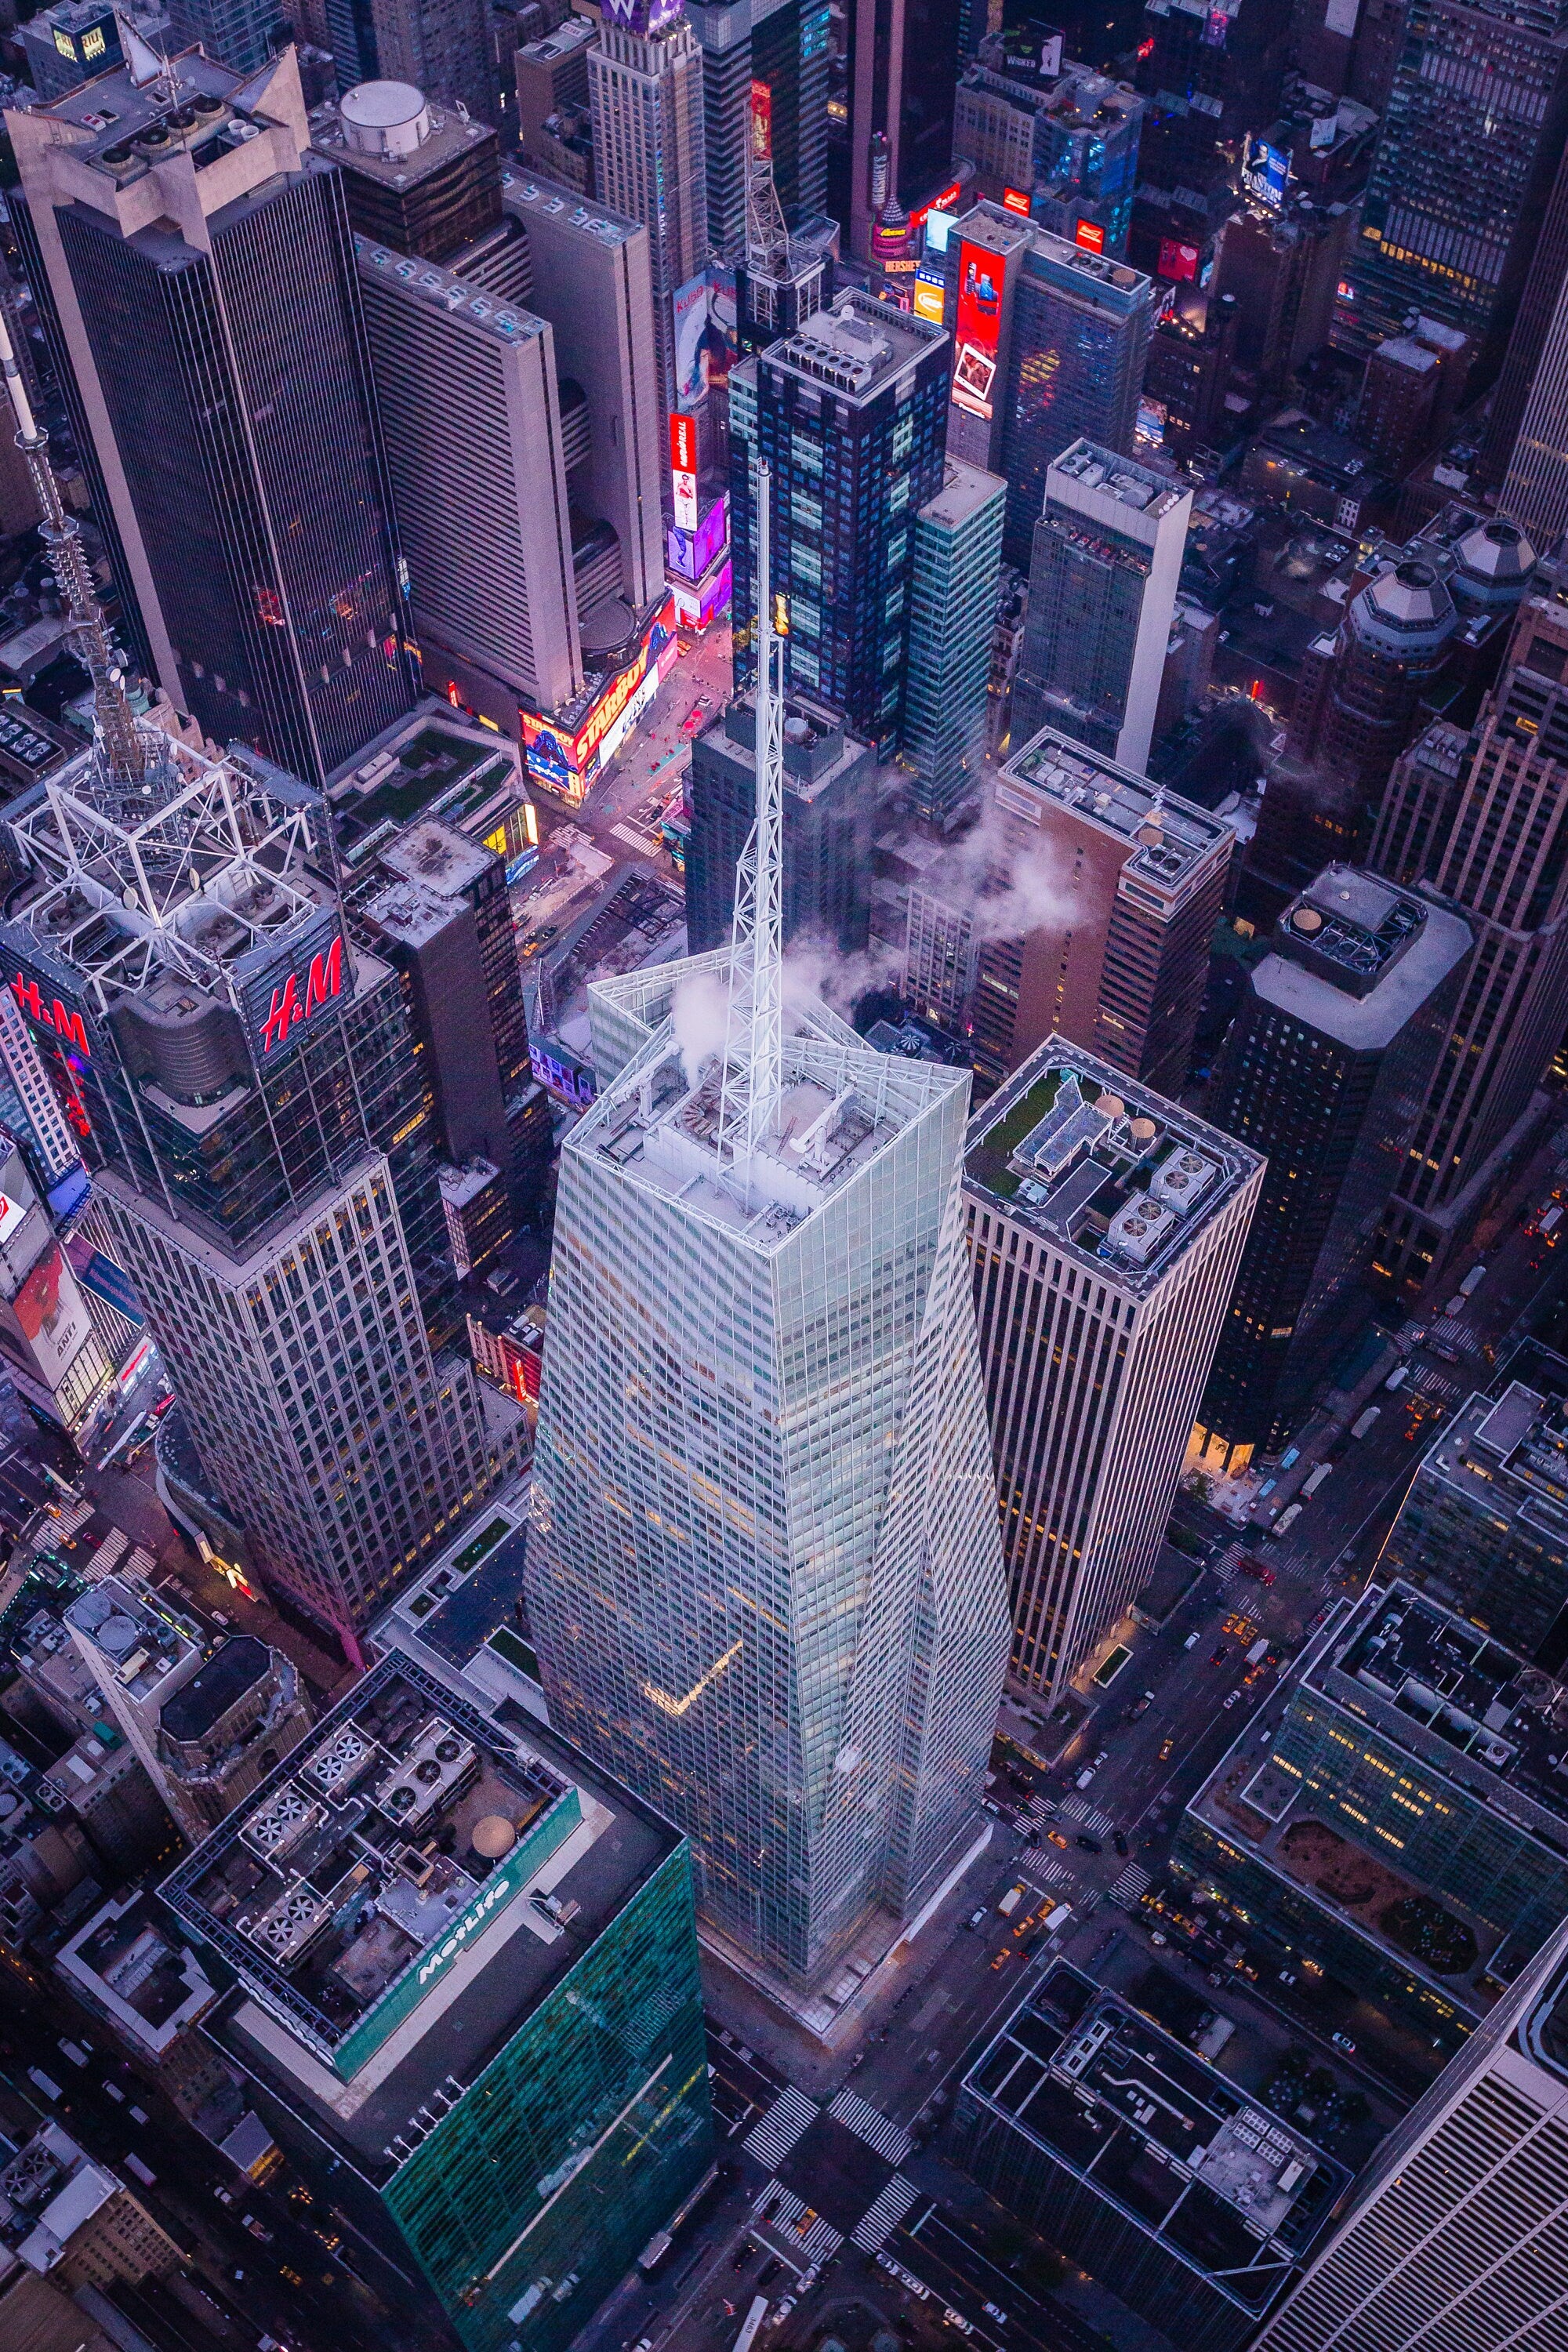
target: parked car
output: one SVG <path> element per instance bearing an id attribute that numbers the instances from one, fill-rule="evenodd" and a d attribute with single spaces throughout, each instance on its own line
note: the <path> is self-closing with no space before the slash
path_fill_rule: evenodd
<path id="1" fill-rule="evenodd" d="M 1341 2032 L 1336 2031 L 1331 2034 L 1331 2040 L 1334 2046 L 1348 2054 L 1354 2054 L 1357 2046 L 1353 2039 Z"/>

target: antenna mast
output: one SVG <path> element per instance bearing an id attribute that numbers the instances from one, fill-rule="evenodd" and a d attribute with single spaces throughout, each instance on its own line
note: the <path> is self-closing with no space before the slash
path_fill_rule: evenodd
<path id="1" fill-rule="evenodd" d="M 47 452 L 47 436 L 34 417 L 6 321 L 0 313 L 0 362 L 17 426 L 16 441 L 24 455 L 42 516 L 40 527 L 54 573 L 69 614 L 69 625 L 76 650 L 92 682 L 99 747 L 110 781 L 122 786 L 141 782 L 147 756 L 125 690 L 123 673 L 109 643 L 106 628 L 81 548 L 79 525 L 66 512 Z"/>
<path id="2" fill-rule="evenodd" d="M 758 659 L 755 707 L 756 817 L 738 866 L 727 1027 L 719 1132 L 741 1168 L 743 1187 L 749 1194 L 752 1162 L 777 1121 L 782 1079 L 783 1004 L 782 971 L 782 856 L 784 646 L 774 628 L 771 572 L 771 468 L 763 464 L 756 468 Z"/>

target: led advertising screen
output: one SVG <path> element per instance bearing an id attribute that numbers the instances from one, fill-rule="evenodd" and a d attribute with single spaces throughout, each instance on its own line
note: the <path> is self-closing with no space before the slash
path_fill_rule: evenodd
<path id="1" fill-rule="evenodd" d="M 694 531 L 677 525 L 667 530 L 667 567 L 669 572 L 693 583 L 705 574 L 722 551 L 728 540 L 728 492 L 723 493 L 709 508 Z"/>
<path id="2" fill-rule="evenodd" d="M 765 81 L 753 78 L 750 85 L 750 142 L 752 157 L 759 163 L 771 161 L 773 152 L 771 86 Z"/>
<path id="3" fill-rule="evenodd" d="M 965 239 L 960 239 L 956 320 L 956 352 L 952 389 L 952 403 L 988 421 L 994 414 L 992 395 L 997 367 L 1001 312 L 1000 264 L 995 256 Z"/>
<path id="4" fill-rule="evenodd" d="M 670 461 L 675 523 L 683 532 L 696 533 L 699 522 L 697 484 L 698 456 L 696 422 L 690 415 L 675 411 L 668 419 Z"/>
<path id="5" fill-rule="evenodd" d="M 1247 135 L 1242 170 L 1243 184 L 1252 195 L 1275 210 L 1280 207 L 1292 174 L 1289 154 L 1270 145 L 1265 140 Z"/>
<path id="6" fill-rule="evenodd" d="M 1031 211 L 1031 200 L 1028 191 L 1006 185 L 1004 190 L 1003 203 L 1005 209 L 1022 217 L 1029 218 Z"/>
<path id="7" fill-rule="evenodd" d="M 343 998 L 345 988 L 352 992 L 352 977 L 345 968 L 343 942 L 336 907 L 327 907 L 278 947 L 259 950 L 236 962 L 235 973 L 252 1053 L 258 1065 L 281 1060 L 321 1012 Z"/>
<path id="8" fill-rule="evenodd" d="M 1191 280 L 1196 278 L 1200 257 L 1199 247 L 1173 239 L 1162 239 L 1158 266 L 1158 276 L 1170 280 Z"/>
<path id="9" fill-rule="evenodd" d="M 912 305 L 915 315 L 940 327 L 945 323 L 945 280 L 940 273 L 922 268 L 917 272 L 913 289 Z"/>
<path id="10" fill-rule="evenodd" d="M 1105 243 L 1105 230 L 1100 223 L 1080 216 L 1076 222 L 1075 241 L 1079 247 L 1096 254 L 1103 254 Z"/>
<path id="11" fill-rule="evenodd" d="M 609 760 L 657 694 L 660 681 L 677 657 L 674 597 L 668 594 L 647 632 L 637 659 L 609 679 L 574 732 L 544 716 L 520 709 L 522 740 L 530 776 L 541 786 L 574 804 L 581 803 L 601 766 Z"/>

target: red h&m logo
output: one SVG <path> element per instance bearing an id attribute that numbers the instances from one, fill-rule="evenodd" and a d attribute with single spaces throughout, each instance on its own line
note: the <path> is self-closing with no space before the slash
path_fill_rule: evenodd
<path id="1" fill-rule="evenodd" d="M 18 971 L 10 985 L 24 1013 L 36 1024 L 54 1031 L 65 1045 L 80 1054 L 84 1058 L 90 1059 L 90 1049 L 81 1013 L 69 1009 L 58 998 L 46 1004 L 37 981 L 28 979 Z"/>
<path id="2" fill-rule="evenodd" d="M 273 988 L 270 1007 L 261 1030 L 264 1055 L 286 1040 L 294 1026 L 310 1017 L 325 1003 L 342 993 L 342 940 L 339 934 L 325 955 L 317 954 L 310 962 L 301 996 L 299 973 L 290 973 L 284 984 Z"/>

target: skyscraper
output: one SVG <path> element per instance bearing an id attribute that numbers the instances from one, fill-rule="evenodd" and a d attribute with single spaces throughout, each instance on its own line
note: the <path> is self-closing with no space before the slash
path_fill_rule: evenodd
<path id="1" fill-rule="evenodd" d="M 982 908 L 969 1024 L 977 1063 L 997 1077 L 1014 1070 L 1053 1034 L 1074 1041 L 1141 1082 L 1173 1098 L 1185 1082 L 1195 1025 L 1207 980 L 1209 941 L 1222 908 L 1235 836 L 1228 824 L 1047 729 L 1012 755 L 992 789 L 999 846 L 992 886 L 1002 909 Z"/>
<path id="2" fill-rule="evenodd" d="M 347 89 L 337 104 L 316 109 L 310 122 L 312 147 L 340 168 L 351 227 L 362 236 L 398 251 L 445 263 L 500 219 L 500 163 L 497 133 L 482 122 L 466 119 L 452 106 L 434 102 L 418 83 L 374 79 Z"/>
<path id="3" fill-rule="evenodd" d="M 1192 493 L 1110 450 L 1079 439 L 1047 471 L 1044 509 L 1035 527 L 1028 612 L 1013 698 L 1013 739 L 1022 746 L 1047 724 L 1137 772 L 1147 767 L 1191 511 Z"/>
<path id="4" fill-rule="evenodd" d="M 1187 7 L 1148 8 L 1146 38 L 1139 44 L 1134 81 L 1149 103 L 1140 144 L 1138 244 L 1152 266 L 1162 238 L 1210 235 L 1234 211 L 1235 159 L 1248 136 L 1273 121 L 1278 109 L 1289 43 L 1289 11 L 1266 0 L 1229 0 L 1222 30 L 1215 12 L 1203 16 Z"/>
<path id="5" fill-rule="evenodd" d="M 953 156 L 976 167 L 973 193 L 1001 205 L 1008 189 L 1029 199 L 1029 215 L 1055 234 L 1115 258 L 1125 257 L 1138 167 L 1139 141 L 1146 103 L 1127 86 L 1063 58 L 1063 36 L 1038 22 L 1028 22 L 982 40 L 979 60 L 965 68 L 955 97 Z"/>
<path id="6" fill-rule="evenodd" d="M 872 226 L 889 205 L 907 215 L 930 203 L 948 184 L 952 176 L 953 110 L 964 17 L 963 0 L 851 0 L 846 13 L 850 176 L 847 212 L 843 224 L 848 248 L 859 261 L 870 258 Z"/>
<path id="7" fill-rule="evenodd" d="M 942 488 L 919 510 L 915 519 L 903 740 L 903 757 L 915 774 L 908 797 L 914 813 L 931 825 L 950 827 L 976 797 L 989 719 L 989 692 L 1006 485 L 998 478 L 954 458 L 946 460 Z"/>
<path id="8" fill-rule="evenodd" d="M 1080 437 L 1119 455 L 1131 453 L 1156 303 L 1154 285 L 1140 272 L 1022 219 L 1004 206 L 985 202 L 966 212 L 947 236 L 946 321 L 956 341 L 947 444 L 952 454 L 1004 477 L 1009 482 L 1004 551 L 1006 562 L 1026 572 L 1051 463 Z"/>
<path id="9" fill-rule="evenodd" d="M 412 85 L 448 107 L 462 103 L 477 124 L 488 125 L 497 120 L 499 95 L 484 0 L 321 0 L 330 37 L 337 85 L 341 93 L 361 85 L 393 82 Z M 233 6 L 236 0 L 177 0 L 182 6 Z"/>
<path id="10" fill-rule="evenodd" d="M 1413 0 L 1336 320 L 1335 341 L 1362 355 L 1425 313 L 1472 337 L 1474 391 L 1498 373 L 1560 158 L 1568 115 L 1568 15 L 1560 0 L 1502 0 L 1483 11 L 1453 0 Z"/>
<path id="11" fill-rule="evenodd" d="M 1424 881 L 1463 916 L 1478 941 L 1447 1047 L 1428 1084 L 1379 1244 L 1378 1260 L 1386 1276 L 1412 1297 L 1444 1258 L 1505 1161 L 1562 1033 L 1562 994 L 1568 963 L 1568 703 L 1562 673 L 1568 659 L 1568 607 L 1536 594 L 1522 604 L 1502 678 L 1478 732 L 1467 741 L 1450 729 L 1436 729 L 1401 761 L 1389 786 L 1370 855 L 1375 868 L 1407 886 Z"/>
<path id="12" fill-rule="evenodd" d="M 1194 1420 L 1263 1174 L 1261 1157 L 1064 1039 L 1047 1039 L 972 1121 L 965 1150 L 965 1205 L 1013 1612 L 1013 1675 L 1052 1702 L 1139 1591 L 1158 1553 Z"/>
<path id="13" fill-rule="evenodd" d="M 841 713 L 849 730 L 885 756 L 898 740 L 904 718 L 917 515 L 942 485 L 947 341 L 941 329 L 848 289 L 835 302 L 731 374 L 731 509 L 735 613 L 750 615 L 759 591 L 752 470 L 760 457 L 789 488 L 774 519 L 771 590 L 788 607 L 785 670 L 788 687 Z M 756 667 L 752 633 L 743 621 L 735 629 L 736 685 L 749 683 Z"/>
<path id="14" fill-rule="evenodd" d="M 829 20 L 827 0 L 687 0 L 686 16 L 702 53 L 709 240 L 721 259 L 732 265 L 745 257 L 747 182 L 763 123 L 780 203 L 792 225 L 823 215 L 827 198 L 827 103 Z"/>
<path id="15" fill-rule="evenodd" d="M 702 54 L 678 0 L 628 0 L 604 14 L 599 39 L 588 58 L 596 192 L 606 204 L 647 229 L 660 410 L 677 408 L 674 296 L 705 264 L 709 243 Z"/>
<path id="16" fill-rule="evenodd" d="M 766 602 L 758 617 L 758 806 L 731 950 L 594 987 L 598 1097 L 563 1147 L 527 1576 L 530 1613 L 552 1719 L 667 1805 L 692 1839 L 701 1913 L 726 1949 L 809 2014 L 824 1970 L 859 1939 L 880 1950 L 970 1854 L 1006 1653 L 1005 1598 L 961 1221 L 965 1073 L 876 1054 L 826 1009 L 784 1013 L 780 975 L 783 665 Z M 766 565 L 768 474 L 758 476 L 759 557 Z"/>
<path id="17" fill-rule="evenodd" d="M 688 1849 L 670 1825 L 533 1717 L 487 1713 L 455 1672 L 444 1680 L 395 1646 L 159 1890 L 182 1935 L 221 1959 L 229 1995 L 204 2019 L 204 2032 L 244 2076 L 247 2101 L 326 2210 L 337 2206 L 368 2279 L 426 2341 L 455 2339 L 469 2352 L 563 2352 L 634 2259 L 698 2182 L 710 2159 L 711 2133 Z"/>
<path id="18" fill-rule="evenodd" d="M 848 956 L 865 951 L 868 943 L 873 839 L 878 812 L 879 770 L 870 751 L 819 707 L 793 695 L 786 701 L 784 728 L 781 920 L 783 940 L 814 942 Z M 754 693 L 738 697 L 694 741 L 687 788 L 690 822 L 684 872 L 689 945 L 695 955 L 720 948 L 730 939 L 734 914 L 738 864 L 756 819 L 757 727 Z"/>
<path id="19" fill-rule="evenodd" d="M 340 175 L 313 152 L 292 50 L 251 82 L 192 50 L 167 71 L 139 44 L 119 70 L 45 107 L 7 117 L 24 184 L 14 209 L 54 362 L 103 520 L 133 641 L 172 698 L 214 740 L 250 742 L 295 774 L 319 784 L 413 704 L 385 472 Z"/>
<path id="20" fill-rule="evenodd" d="M 1268 1158 L 1269 1167 L 1200 1414 L 1208 1438 L 1226 1453 L 1279 1452 L 1336 1346 L 1349 1338 L 1357 1282 L 1370 1276 L 1376 1230 L 1402 1167 L 1421 1097 L 1445 1045 L 1467 968 L 1472 933 L 1455 914 L 1349 866 L 1331 866 L 1280 916 L 1268 957 L 1252 970 L 1215 1077 L 1215 1120 Z"/>
<path id="21" fill-rule="evenodd" d="M 1390 2134 L 1339 2211 L 1338 2227 L 1257 2343 L 1258 2352 L 1418 2352 L 1440 2340 L 1450 2352 L 1494 2352 L 1504 2343 L 1551 2345 L 1563 2335 L 1563 2284 L 1560 2242 L 1568 2212 L 1561 2170 L 1568 2145 L 1568 1923 L 1558 1929 L 1433 2085 Z"/>

